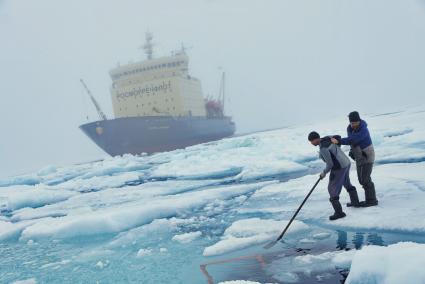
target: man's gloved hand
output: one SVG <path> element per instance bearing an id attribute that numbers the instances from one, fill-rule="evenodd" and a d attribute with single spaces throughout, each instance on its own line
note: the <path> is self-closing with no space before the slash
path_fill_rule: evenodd
<path id="1" fill-rule="evenodd" d="M 339 143 L 339 141 L 334 137 L 332 137 L 331 140 L 332 143 L 338 145 Z"/>
<path id="2" fill-rule="evenodd" d="M 326 177 L 326 173 L 324 172 L 323 171 L 320 175 L 320 179 L 324 179 Z"/>

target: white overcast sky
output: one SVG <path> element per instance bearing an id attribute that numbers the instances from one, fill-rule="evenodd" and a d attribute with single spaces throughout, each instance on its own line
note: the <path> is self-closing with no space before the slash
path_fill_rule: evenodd
<path id="1" fill-rule="evenodd" d="M 48 165 L 64 165 L 106 157 L 77 127 L 86 120 L 87 113 L 92 121 L 98 117 L 79 83 L 79 77 L 84 78 L 106 113 L 112 117 L 108 71 L 117 64 L 143 59 L 145 55 L 137 48 L 144 43 L 144 31 L 149 30 L 155 34 L 155 56 L 167 55 L 183 42 L 189 47 L 190 73 L 202 80 L 204 94 L 216 94 L 219 86 L 220 66 L 227 72 L 227 109 L 234 118 L 239 132 L 273 128 L 305 121 L 319 120 L 338 115 L 344 115 L 354 109 L 367 113 L 394 110 L 404 105 L 424 104 L 425 97 L 425 2 L 421 0 L 156 0 L 149 1 L 110 0 L 0 0 L 0 177 L 33 171 Z M 341 121 L 341 132 L 346 122 Z"/>

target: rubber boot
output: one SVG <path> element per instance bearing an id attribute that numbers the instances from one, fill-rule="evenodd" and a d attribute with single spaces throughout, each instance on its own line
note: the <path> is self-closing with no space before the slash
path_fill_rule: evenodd
<path id="1" fill-rule="evenodd" d="M 331 198 L 330 201 L 335 212 L 333 215 L 329 216 L 329 220 L 336 220 L 342 218 L 346 216 L 347 215 L 343 212 L 342 207 L 339 201 L 339 197 L 334 197 L 336 198 Z"/>
<path id="2" fill-rule="evenodd" d="M 354 187 L 349 191 L 348 191 L 350 198 L 350 202 L 346 204 L 348 208 L 349 207 L 353 207 L 357 208 L 361 207 L 361 204 L 360 204 L 356 188 Z"/>
<path id="3" fill-rule="evenodd" d="M 373 183 L 371 183 L 366 187 L 365 188 L 365 196 L 366 200 L 362 202 L 360 202 L 360 206 L 363 207 L 367 207 L 376 206 L 378 205 L 378 201 L 376 198 L 376 193 L 375 188 Z"/>

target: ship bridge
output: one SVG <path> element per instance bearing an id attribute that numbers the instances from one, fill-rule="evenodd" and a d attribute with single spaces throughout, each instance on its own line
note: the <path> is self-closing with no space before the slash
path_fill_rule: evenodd
<path id="1" fill-rule="evenodd" d="M 156 116 L 206 116 L 205 104 L 201 84 L 199 80 L 189 75 L 188 71 L 189 59 L 182 46 L 182 50 L 172 55 L 158 58 L 152 58 L 152 37 L 149 33 L 146 38 L 146 43 L 144 46 L 147 56 L 147 60 L 128 64 L 116 67 L 109 72 L 112 80 L 111 93 L 113 106 L 115 117 Z"/>

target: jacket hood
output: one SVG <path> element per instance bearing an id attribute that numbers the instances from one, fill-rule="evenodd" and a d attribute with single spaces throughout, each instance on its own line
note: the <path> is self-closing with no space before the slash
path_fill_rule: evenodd
<path id="1" fill-rule="evenodd" d="M 357 130 L 364 128 L 368 126 L 367 122 L 363 120 L 361 120 L 360 123 L 360 125 L 358 129 Z M 350 123 L 347 128 L 351 133 L 354 129 L 351 127 Z"/>

